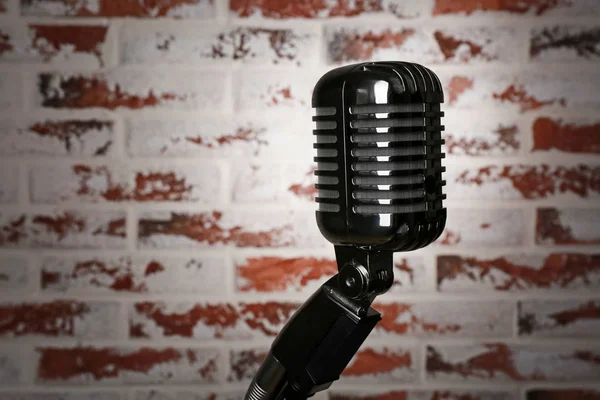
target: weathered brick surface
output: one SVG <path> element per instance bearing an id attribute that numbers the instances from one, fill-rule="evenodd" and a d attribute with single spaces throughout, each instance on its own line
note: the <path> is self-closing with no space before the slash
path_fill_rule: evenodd
<path id="1" fill-rule="evenodd" d="M 33 24 L 23 25 L 6 25 L 0 29 L 0 62 L 8 61 L 29 62 L 75 62 L 84 64 L 91 61 L 92 65 L 101 66 L 105 65 L 105 50 L 108 27 L 104 25 L 65 25 Z"/>
<path id="2" fill-rule="evenodd" d="M 60 156 L 97 156 L 110 155 L 114 145 L 114 122 L 110 120 L 88 119 L 41 119 L 36 121 L 24 121 L 16 122 L 8 120 L 0 120 L 0 155 L 7 156 L 43 155 Z"/>
<path id="3" fill-rule="evenodd" d="M 0 14 L 4 14 L 4 13 L 8 12 L 8 7 L 7 0 L 0 0 Z"/>
<path id="4" fill-rule="evenodd" d="M 234 304 L 230 303 L 148 302 L 140 302 L 134 304 L 129 311 L 129 333 L 132 338 L 142 338 L 155 339 L 165 337 L 178 337 L 198 339 L 210 339 L 214 338 L 233 339 L 249 339 L 275 336 L 299 306 L 300 304 L 285 302 L 247 303 Z"/>
<path id="5" fill-rule="evenodd" d="M 130 256 L 112 257 L 104 256 L 102 257 L 45 257 L 41 263 L 41 274 L 39 278 L 41 289 L 48 292 L 61 292 L 77 294 L 104 293 L 140 293 L 163 294 L 188 293 L 213 294 L 223 293 L 225 285 L 225 266 L 222 258 L 206 256 L 198 257 L 172 256 Z"/>
<path id="6" fill-rule="evenodd" d="M 235 16 L 243 18 L 265 18 L 276 19 L 299 18 L 315 18 L 348 17 L 375 15 L 389 15 L 401 18 L 409 18 L 421 15 L 423 6 L 418 2 L 409 2 L 394 0 L 375 0 L 351 2 L 344 0 L 336 0 L 318 1 L 302 0 L 291 3 L 262 0 L 231 0 L 230 5 L 230 13 Z"/>
<path id="7" fill-rule="evenodd" d="M 22 75 L 16 71 L 3 71 L 0 75 L 0 111 L 8 111 L 11 109 L 16 109 L 22 106 L 23 102 L 22 85 Z"/>
<path id="8" fill-rule="evenodd" d="M 45 391 L 40 389 L 33 391 L 9 391 L 0 393 L 0 400 L 114 400 L 127 400 L 126 394 L 122 392 L 111 390 L 99 390 L 75 391 Z"/>
<path id="9" fill-rule="evenodd" d="M 515 31 L 511 28 L 497 28 L 477 27 L 428 30 L 382 26 L 377 28 L 359 27 L 331 27 L 326 30 L 325 35 L 327 50 L 327 58 L 330 63 L 347 63 L 355 61 L 364 61 L 397 59 L 401 60 L 418 58 L 423 63 L 459 63 L 500 61 L 511 61 L 515 58 L 514 47 L 517 42 Z"/>
<path id="10" fill-rule="evenodd" d="M 445 230 L 435 243 L 439 245 L 448 246 L 458 245 L 461 246 L 518 246 L 524 241 L 524 231 L 522 211 L 517 209 L 497 209 L 493 210 L 475 209 L 450 209 L 448 212 L 448 218 Z"/>
<path id="11" fill-rule="evenodd" d="M 200 163 L 181 165 L 158 164 L 154 163 L 136 167 L 125 164 L 100 165 L 79 163 L 67 165 L 48 164 L 36 166 L 30 170 L 32 201 L 38 203 L 55 203 L 63 201 L 100 202 L 120 202 L 124 201 L 147 202 L 211 202 L 219 198 L 222 178 L 220 170 L 214 164 Z"/>
<path id="12" fill-rule="evenodd" d="M 548 255 L 510 254 L 493 258 L 451 255 L 440 255 L 437 259 L 437 276 L 438 290 L 452 292 L 471 292 L 482 293 L 492 290 L 499 291 L 522 292 L 543 290 L 547 292 L 565 290 L 587 290 L 592 291 L 600 289 L 600 254 L 553 253 Z"/>
<path id="13" fill-rule="evenodd" d="M 579 209 L 571 208 L 567 209 L 545 208 L 538 208 L 537 212 L 536 229 L 536 243 L 547 245 L 553 244 L 560 245 L 588 245 L 600 243 L 600 231 L 598 228 L 600 221 L 600 214 L 597 209 Z"/>
<path id="14" fill-rule="evenodd" d="M 528 300 L 519 302 L 519 333 L 522 335 L 545 336 L 586 337 L 597 337 L 600 332 L 600 301 L 596 300 Z"/>
<path id="15" fill-rule="evenodd" d="M 21 10 L 24 15 L 94 17 L 128 17 L 151 18 L 169 17 L 182 18 L 207 18 L 215 16 L 215 2 L 210 0 L 171 0 L 157 3 L 148 1 L 140 2 L 133 0 L 127 0 L 116 2 L 109 0 L 78 0 L 74 1 L 66 0 L 20 0 Z"/>
<path id="16" fill-rule="evenodd" d="M 0 204 L 15 203 L 18 197 L 19 183 L 19 168 L 17 164 L 9 163 L 0 163 Z"/>
<path id="17" fill-rule="evenodd" d="M 574 389 L 535 389 L 527 392 L 526 400 L 558 400 L 562 399 L 583 400 L 596 400 L 600 399 L 600 391 L 596 390 Z"/>
<path id="18" fill-rule="evenodd" d="M 595 198 L 600 194 L 600 167 L 596 165 L 583 164 L 569 165 L 556 165 L 542 164 L 538 165 L 526 164 L 488 164 L 480 166 L 471 165 L 467 167 L 457 164 L 448 167 L 448 172 L 445 177 L 448 183 L 446 191 L 448 198 L 457 199 L 478 199 L 485 200 L 504 199 L 508 200 L 521 199 L 529 200 L 560 197 Z"/>
<path id="19" fill-rule="evenodd" d="M 413 348 L 393 346 L 362 346 L 343 372 L 339 382 L 340 385 L 345 383 L 364 384 L 413 382 L 418 378 L 419 363 L 420 365 L 418 350 Z"/>
<path id="20" fill-rule="evenodd" d="M 234 81 L 234 96 L 236 100 L 236 109 L 240 111 L 251 112 L 263 112 L 273 110 L 306 110 L 307 113 L 310 106 L 311 94 L 318 76 L 304 72 L 298 72 L 294 74 L 294 79 L 290 79 L 290 75 L 282 72 L 273 72 L 269 73 L 261 72 L 244 72 L 236 75 Z"/>
<path id="21" fill-rule="evenodd" d="M 57 300 L 49 302 L 28 303 L 4 302 L 0 303 L 0 314 L 3 318 L 0 322 L 0 336 L 4 338 L 34 336 L 86 338 L 84 339 L 107 339 L 116 338 L 118 325 L 115 321 L 118 317 L 119 307 L 116 303 L 87 302 L 67 300 Z"/>
<path id="22" fill-rule="evenodd" d="M 201 246 L 221 246 L 226 245 L 242 247 L 324 247 L 327 243 L 318 230 L 314 223 L 314 216 L 313 212 L 285 211 L 273 211 L 269 212 L 258 210 L 252 213 L 214 211 L 203 213 L 164 212 L 148 213 L 142 213 L 138 222 L 138 228 L 140 244 L 143 248 L 157 248 Z"/>
<path id="23" fill-rule="evenodd" d="M 566 26 L 560 26 L 546 27 L 533 29 L 531 33 L 530 48 L 530 55 L 533 60 L 546 61 L 596 60 L 600 59 L 600 26 L 588 27 Z"/>
<path id="24" fill-rule="evenodd" d="M 585 153 L 596 154 L 600 153 L 600 121 L 586 118 L 553 118 L 549 116 L 543 116 L 535 119 L 532 126 L 533 134 L 533 143 L 532 152 L 542 151 L 555 150 L 567 153 Z"/>
<path id="25" fill-rule="evenodd" d="M 125 246 L 125 214 L 121 212 L 78 211 L 66 210 L 53 213 L 0 213 L 0 247 L 45 247 L 68 248 L 120 248 Z"/>
<path id="26" fill-rule="evenodd" d="M 481 156 L 509 156 L 518 154 L 522 146 L 522 140 L 523 132 L 519 131 L 518 120 L 514 115 L 509 116 L 492 114 L 482 119 L 473 117 L 472 113 L 461 111 L 446 112 L 443 123 L 445 127 L 444 137 L 446 154 L 450 156 L 456 155 Z"/>
<path id="27" fill-rule="evenodd" d="M 494 14 L 499 13 L 533 15 L 577 16 L 598 14 L 600 10 L 597 4 L 592 0 L 583 0 L 574 2 L 566 0 L 530 0 L 526 1 L 516 0 L 499 1 L 493 0 L 477 0 L 458 2 L 451 0 L 435 0 L 433 11 L 433 15 L 445 15 L 450 14 L 467 15 Z"/>
<path id="28" fill-rule="evenodd" d="M 249 118 L 245 115 L 230 119 L 207 119 L 195 120 L 170 118 L 166 119 L 130 119 L 126 124 L 128 151 L 131 155 L 151 156 L 155 155 L 168 156 L 191 156 L 228 157 L 239 156 L 246 157 L 257 156 L 264 160 L 274 157 L 291 157 L 306 160 L 312 160 L 312 136 L 305 134 L 312 129 L 309 121 L 290 113 L 283 118 L 271 115 L 267 117 L 256 115 Z"/>
<path id="29" fill-rule="evenodd" d="M 0 368 L 0 384 L 7 385 L 17 385 L 25 382 L 25 376 L 27 372 L 26 358 L 30 355 L 22 349 L 16 346 L 11 346 L 3 345 L 0 349 L 0 364 L 3 368 Z"/>
<path id="30" fill-rule="evenodd" d="M 28 275 L 28 261 L 22 257 L 5 255 L 0 257 L 0 290 L 8 292 L 23 293 L 27 286 L 30 279 Z"/>
<path id="31" fill-rule="evenodd" d="M 238 400 L 243 399 L 245 392 L 241 391 L 233 391 L 217 392 L 206 389 L 194 389 L 190 390 L 175 390 L 171 391 L 147 390 L 136 390 L 130 399 L 135 400 Z"/>
<path id="32" fill-rule="evenodd" d="M 501 400 L 511 400 L 515 398 L 515 394 L 509 391 L 473 390 L 445 390 L 429 391 L 407 390 L 379 391 L 380 392 L 370 391 L 364 392 L 337 390 L 333 388 L 328 399 L 333 400 L 386 400 L 390 399 L 405 400 Z"/>
<path id="33" fill-rule="evenodd" d="M 72 347 L 46 347 L 36 347 L 36 381 L 41 384 L 62 384 L 87 385 L 91 382 L 117 384 L 183 383 L 204 384 L 217 382 L 220 374 L 220 363 L 221 355 L 217 350 L 211 349 L 179 348 L 166 347 L 158 348 L 145 347 L 133 348 L 129 347 L 125 348 L 95 347 L 88 346 Z"/>
<path id="34" fill-rule="evenodd" d="M 227 377 L 227 382 L 243 382 L 249 384 L 267 355 L 269 349 L 263 348 L 252 348 L 250 349 L 232 350 L 230 353 L 230 371 Z"/>
<path id="35" fill-rule="evenodd" d="M 427 379 L 433 381 L 459 381 L 487 382 L 522 381 L 555 381 L 576 382 L 596 379 L 600 373 L 600 353 L 598 348 L 589 348 L 584 345 L 578 347 L 568 346 L 514 345 L 499 343 L 464 345 L 446 345 L 428 346 L 426 363 L 427 369 Z"/>
<path id="36" fill-rule="evenodd" d="M 159 26 L 145 29 L 135 26 L 125 30 L 120 52 L 122 61 L 127 64 L 160 62 L 161 63 L 205 64 L 210 61 L 223 62 L 236 62 L 262 64 L 308 66 L 314 63 L 318 46 L 317 37 L 314 30 L 293 28 L 248 27 L 244 26 L 232 27 L 226 30 L 220 29 L 208 29 L 199 31 L 196 23 L 177 26 L 178 29 L 166 29 Z"/>
<path id="37" fill-rule="evenodd" d="M 491 336 L 498 337 L 511 335 L 515 304 L 509 302 L 499 301 L 494 302 L 488 301 L 475 302 L 469 301 L 446 301 L 442 304 L 435 302 L 403 303 L 375 303 L 374 308 L 381 313 L 383 319 L 375 328 L 375 333 L 389 337 L 404 335 L 420 337 L 482 337 Z"/>
<path id="38" fill-rule="evenodd" d="M 102 108 L 112 110 L 120 108 L 130 109 L 159 108 L 191 110 L 201 108 L 217 109 L 222 106 L 226 95 L 223 84 L 227 79 L 226 74 L 189 71 L 182 73 L 172 74 L 163 69 L 154 69 L 150 71 L 141 71 L 130 69 L 122 69 L 102 73 L 76 72 L 62 73 L 50 72 L 38 74 L 36 104 L 46 108 L 57 109 L 73 109 Z"/>

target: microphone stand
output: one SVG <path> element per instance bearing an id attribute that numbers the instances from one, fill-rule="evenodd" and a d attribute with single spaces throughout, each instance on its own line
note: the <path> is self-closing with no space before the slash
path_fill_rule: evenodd
<path id="1" fill-rule="evenodd" d="M 340 375 L 375 326 L 381 319 L 380 314 L 370 306 L 376 296 L 386 292 L 393 285 L 393 264 L 391 251 L 378 251 L 352 246 L 336 246 L 335 250 L 338 272 L 318 289 L 295 313 L 275 339 L 265 360 L 259 369 L 244 398 L 248 400 L 304 400 L 318 392 L 327 389 Z"/>

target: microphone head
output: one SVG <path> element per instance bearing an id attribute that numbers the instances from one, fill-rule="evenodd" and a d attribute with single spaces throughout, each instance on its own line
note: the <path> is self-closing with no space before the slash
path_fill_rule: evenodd
<path id="1" fill-rule="evenodd" d="M 443 91 L 438 77 L 430 70 L 418 64 L 405 62 L 368 62 L 336 68 L 323 75 L 314 88 L 312 99 L 316 126 L 314 131 L 316 154 L 317 223 L 322 234 L 335 245 L 352 245 L 377 250 L 405 251 L 417 249 L 428 245 L 440 236 L 445 226 L 446 210 L 443 206 L 442 179 L 442 130 L 440 105 L 443 101 Z"/>

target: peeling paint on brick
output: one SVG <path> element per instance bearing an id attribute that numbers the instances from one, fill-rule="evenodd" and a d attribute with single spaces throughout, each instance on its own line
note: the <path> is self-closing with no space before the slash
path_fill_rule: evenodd
<path id="1" fill-rule="evenodd" d="M 537 210 L 536 231 L 536 243 L 541 244 L 554 244 L 559 245 L 582 244 L 600 244 L 600 232 L 597 227 L 600 222 L 600 215 L 596 209 L 570 209 L 540 208 Z"/>
<path id="2" fill-rule="evenodd" d="M 24 15 L 38 15 L 92 17 L 130 17 L 149 18 L 166 17 L 203 18 L 215 16 L 214 0 L 171 0 L 159 2 L 128 0 L 121 0 L 117 2 L 110 0 L 20 0 L 21 8 Z"/>
<path id="3" fill-rule="evenodd" d="M 600 28 L 596 27 L 592 28 L 587 28 L 571 26 L 555 26 L 533 30 L 530 45 L 530 55 L 533 60 L 546 61 L 560 61 L 588 59 L 589 60 L 600 59 Z"/>

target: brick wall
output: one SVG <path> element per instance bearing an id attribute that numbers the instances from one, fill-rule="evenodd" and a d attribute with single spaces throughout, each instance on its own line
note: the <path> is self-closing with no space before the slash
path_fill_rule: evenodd
<path id="1" fill-rule="evenodd" d="M 263 0 L 0 0 L 0 399 L 83 400 L 239 399 L 278 330 L 300 303 L 336 269 L 331 246 L 320 235 L 314 222 L 310 94 L 318 76 L 335 66 L 364 60 L 393 59 L 421 62 L 436 71 L 445 85 L 448 226 L 442 238 L 426 249 L 396 256 L 396 286 L 376 304 L 385 318 L 324 400 L 523 400 L 600 400 L 600 14 L 600 2 L 593 0 L 297 0 L 293 2 Z"/>

